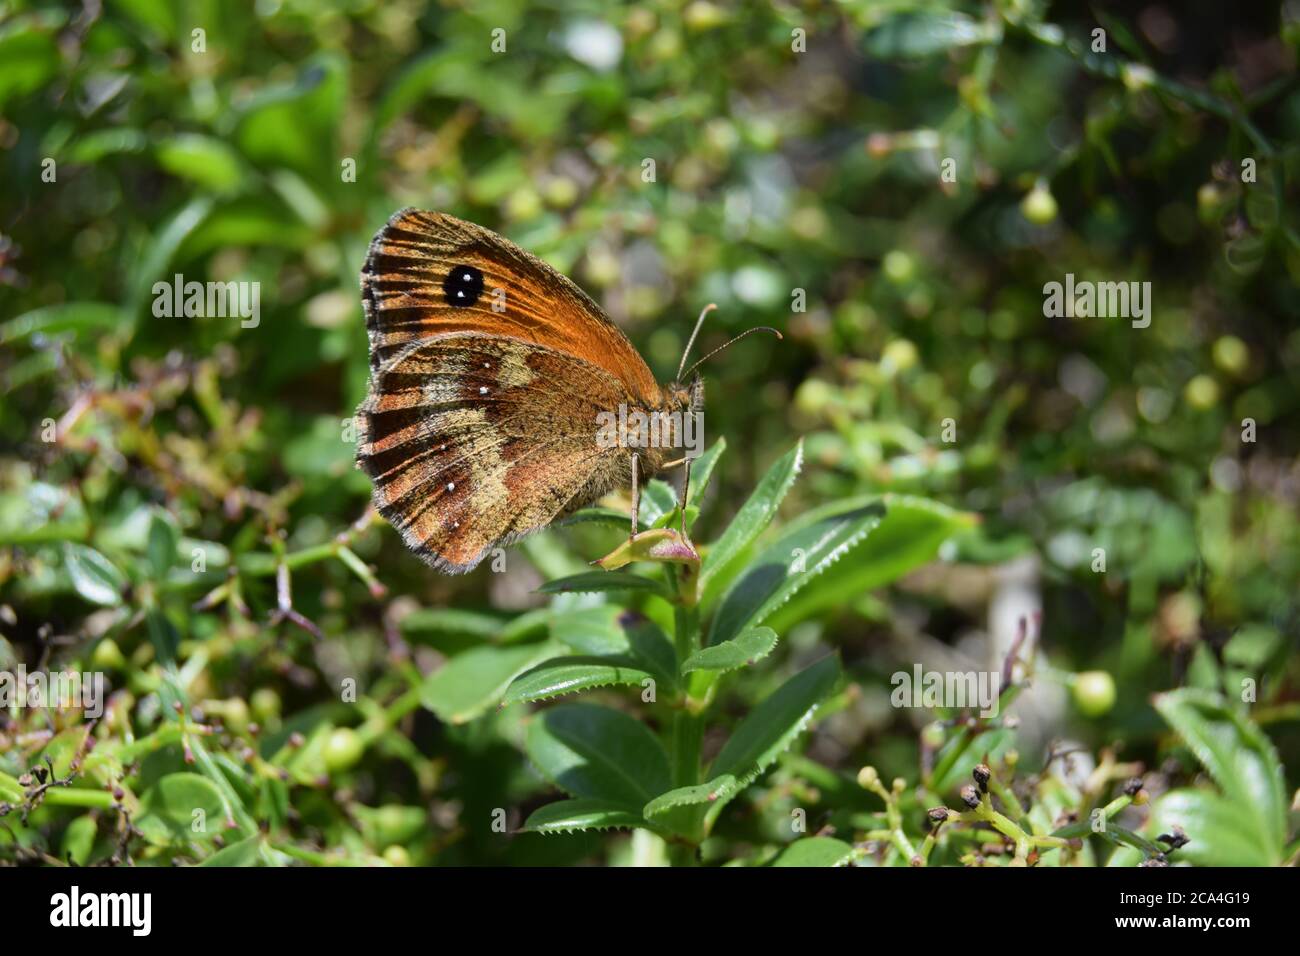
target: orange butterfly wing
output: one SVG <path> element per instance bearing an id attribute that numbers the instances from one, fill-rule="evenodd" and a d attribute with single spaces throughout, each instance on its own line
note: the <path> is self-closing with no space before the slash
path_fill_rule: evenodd
<path id="1" fill-rule="evenodd" d="M 472 331 L 535 343 L 601 367 L 628 385 L 633 395 L 649 406 L 659 400 L 660 388 L 646 364 L 623 333 L 581 289 L 544 262 L 491 231 L 445 214 L 408 208 L 395 213 L 372 241 L 360 280 L 369 337 L 372 372 L 378 370 L 412 341 L 450 332 Z M 482 274 L 482 294 L 464 308 L 450 303 L 445 286 L 454 268 L 468 266 Z"/>

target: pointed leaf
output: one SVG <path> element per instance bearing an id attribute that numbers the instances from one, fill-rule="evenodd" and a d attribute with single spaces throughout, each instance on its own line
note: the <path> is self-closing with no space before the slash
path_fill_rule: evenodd
<path id="1" fill-rule="evenodd" d="M 648 820 L 668 821 L 674 812 L 683 808 L 724 803 L 744 787 L 733 775 L 726 774 L 715 777 L 706 783 L 675 788 L 661 794 L 644 806 L 643 813 Z"/>
<path id="2" fill-rule="evenodd" d="M 549 642 L 506 647 L 485 646 L 474 648 L 452 658 L 449 662 L 426 678 L 421 689 L 421 704 L 449 723 L 462 723 L 478 716 L 498 703 L 513 679 L 519 674 L 556 654 L 557 646 Z"/>
<path id="3" fill-rule="evenodd" d="M 778 641 L 777 632 L 765 627 L 758 627 L 746 631 L 732 639 L 697 651 L 684 662 L 681 669 L 683 674 L 698 670 L 726 672 L 754 663 L 771 653 Z"/>
<path id="4" fill-rule="evenodd" d="M 121 605 L 127 580 L 120 570 L 100 552 L 88 546 L 75 543 L 64 543 L 65 563 L 74 588 L 86 601 L 105 606 Z"/>
<path id="5" fill-rule="evenodd" d="M 707 490 L 713 472 L 719 459 L 726 448 L 726 442 L 725 437 L 719 437 L 715 443 L 692 463 L 692 467 L 688 500 L 688 509 L 692 506 L 697 505 Z"/>
<path id="6" fill-rule="evenodd" d="M 969 520 L 962 514 L 921 499 L 889 496 L 879 500 L 858 499 L 818 509 L 794 524 L 749 564 L 721 601 L 711 631 L 709 644 L 729 639 L 747 627 L 768 622 L 779 631 L 816 610 L 846 602 L 872 588 L 891 582 L 934 557 L 943 541 Z M 804 589 L 808 591 L 794 608 L 775 614 Z"/>
<path id="7" fill-rule="evenodd" d="M 609 571 L 591 571 L 577 574 L 544 583 L 538 590 L 540 593 L 553 594 L 576 592 L 588 593 L 605 592 L 625 592 L 630 591 L 652 593 L 668 598 L 667 589 L 658 581 L 629 572 Z"/>
<path id="8" fill-rule="evenodd" d="M 643 724 L 627 714 L 602 706 L 582 704 L 567 704 L 551 708 L 534 717 L 528 729 L 526 747 L 529 758 L 547 779 L 574 797 L 596 799 L 618 804 L 635 813 L 656 794 L 663 792 L 670 783 L 668 758 L 658 740 Z"/>
<path id="9" fill-rule="evenodd" d="M 502 701 L 503 705 L 548 699 L 605 686 L 620 685 L 641 685 L 648 680 L 658 683 L 659 679 L 647 671 L 636 666 L 637 662 L 628 657 L 569 656 L 552 658 L 521 674 L 511 683 Z"/>
<path id="10" fill-rule="evenodd" d="M 155 581 L 163 581 L 176 561 L 180 535 L 174 519 L 166 512 L 160 509 L 156 509 L 151 512 L 147 540 L 147 557 L 151 573 Z"/>
<path id="11" fill-rule="evenodd" d="M 553 639 L 560 641 L 581 654 L 599 657 L 625 656 L 666 683 L 672 684 L 676 675 L 676 653 L 669 639 L 655 623 L 637 612 L 612 605 L 602 605 L 554 614 L 552 618 L 550 632 Z"/>
<path id="12" fill-rule="evenodd" d="M 840 677 L 839 663 L 835 655 L 830 655 L 795 675 L 774 693 L 759 703 L 737 727 L 711 765 L 710 774 L 715 777 L 734 774 L 742 788 L 754 780 L 788 748 L 811 719 L 818 705 L 834 688 Z"/>
<path id="13" fill-rule="evenodd" d="M 915 569 L 935 559 L 942 544 L 952 536 L 972 526 L 975 517 L 923 498 L 887 494 L 882 501 L 887 511 L 880 523 L 841 560 L 814 563 L 805 554 L 805 573 L 798 581 L 791 581 L 793 593 L 784 594 L 786 602 L 763 619 L 780 633 L 826 609 L 841 607 L 854 601 L 865 592 L 894 582 Z M 787 530 L 787 534 L 796 534 L 805 522 L 817 523 L 821 516 L 853 507 L 851 502 L 842 502 L 811 513 Z"/>
<path id="14" fill-rule="evenodd" d="M 717 542 L 709 549 L 702 566 L 700 583 L 705 603 L 709 602 L 738 569 L 740 560 L 753 542 L 772 520 L 780 504 L 797 476 L 802 464 L 802 440 L 794 448 L 773 464 Z"/>
<path id="15" fill-rule="evenodd" d="M 1156 696 L 1155 706 L 1165 720 L 1177 731 L 1219 786 L 1252 837 L 1251 844 L 1275 860 L 1280 859 L 1285 841 L 1287 808 L 1282 767 L 1271 742 L 1253 723 L 1229 708 L 1221 696 L 1200 689 L 1184 688 Z"/>
<path id="16" fill-rule="evenodd" d="M 588 830 L 625 829 L 646 826 L 646 822 L 639 813 L 613 802 L 594 799 L 568 799 L 545 805 L 532 813 L 523 826 L 524 831 L 543 833 L 570 832 Z"/>

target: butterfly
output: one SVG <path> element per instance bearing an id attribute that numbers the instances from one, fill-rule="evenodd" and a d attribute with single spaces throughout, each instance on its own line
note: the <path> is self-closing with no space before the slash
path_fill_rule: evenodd
<path id="1" fill-rule="evenodd" d="M 470 571 L 491 552 L 621 488 L 632 488 L 631 535 L 636 535 L 640 482 L 684 463 L 683 502 L 689 485 L 690 454 L 684 454 L 690 417 L 703 412 L 703 385 L 699 375 L 683 375 L 684 355 L 675 382 L 661 386 L 620 328 L 579 287 L 542 261 L 490 230 L 445 214 L 406 208 L 393 215 L 371 242 L 361 275 L 361 292 L 369 340 L 370 375 L 368 396 L 358 410 L 357 463 L 372 479 L 374 505 L 417 556 L 448 574 Z M 660 431 L 642 425 L 661 422 Z"/>

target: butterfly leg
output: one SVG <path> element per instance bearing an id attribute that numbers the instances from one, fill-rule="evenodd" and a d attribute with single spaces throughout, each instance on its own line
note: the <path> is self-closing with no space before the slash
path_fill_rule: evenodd
<path id="1" fill-rule="evenodd" d="M 631 460 L 631 520 L 630 539 L 636 536 L 638 523 L 640 490 L 639 485 L 639 455 L 633 453 Z"/>
<path id="2" fill-rule="evenodd" d="M 686 510 L 689 499 L 689 488 L 692 459 L 687 458 L 685 462 L 683 483 L 679 506 L 681 523 L 681 534 L 684 539 L 686 536 Z"/>

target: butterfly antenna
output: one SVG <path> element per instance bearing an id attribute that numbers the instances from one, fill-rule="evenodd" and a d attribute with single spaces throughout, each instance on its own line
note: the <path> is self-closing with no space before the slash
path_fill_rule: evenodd
<path id="1" fill-rule="evenodd" d="M 688 377 L 696 368 L 718 353 L 724 350 L 736 342 L 755 332 L 770 332 L 780 341 L 783 337 L 779 331 L 770 327 L 754 327 L 743 332 L 707 354 L 691 366 L 686 373 Z M 679 372 L 678 381 L 684 381 Z"/>
<path id="2" fill-rule="evenodd" d="M 696 324 L 684 351 L 679 367 L 676 380 L 680 382 L 682 379 L 682 372 L 685 364 L 702 326 L 704 320 L 708 313 L 717 309 L 716 303 L 710 303 L 704 307 L 699 316 Z"/>

